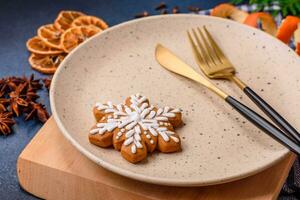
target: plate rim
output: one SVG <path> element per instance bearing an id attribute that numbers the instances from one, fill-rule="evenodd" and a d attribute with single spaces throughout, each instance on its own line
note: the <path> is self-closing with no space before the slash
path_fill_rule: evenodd
<path id="1" fill-rule="evenodd" d="M 59 66 L 52 79 L 52 83 L 49 91 L 50 95 L 50 105 L 53 117 L 57 125 L 61 132 L 64 136 L 77 150 L 88 158 L 102 167 L 112 172 L 125 177 L 144 182 L 161 185 L 172 186 L 188 187 L 199 186 L 205 186 L 221 184 L 238 180 L 248 177 L 252 175 L 257 174 L 274 165 L 284 159 L 290 152 L 288 149 L 284 149 L 282 155 L 273 161 L 266 165 L 259 167 L 250 171 L 230 176 L 223 179 L 216 179 L 208 181 L 194 180 L 171 179 L 169 178 L 153 177 L 135 173 L 109 163 L 96 156 L 90 152 L 82 146 L 69 134 L 67 130 L 63 124 L 57 112 L 55 103 L 55 99 L 54 95 L 58 77 L 62 70 L 60 66 L 64 66 L 70 59 L 74 53 L 80 49 L 88 43 L 92 43 L 94 39 L 100 37 L 104 33 L 109 32 L 127 25 L 136 23 L 142 21 L 146 21 L 159 18 L 196 17 L 194 18 L 214 18 L 214 20 L 218 20 L 227 23 L 232 23 L 247 29 L 251 29 L 256 32 L 263 32 L 258 29 L 248 26 L 246 26 L 237 22 L 217 17 L 211 16 L 191 14 L 178 14 L 174 15 L 170 14 L 168 15 L 163 15 L 151 16 L 143 18 L 126 21 L 116 25 L 102 31 L 91 38 L 85 41 L 78 46 L 75 50 L 68 54 L 61 64 Z M 278 40 L 278 41 L 282 47 L 288 49 L 292 49 L 287 45 L 286 45 Z M 270 37 L 276 42 L 274 37 L 266 33 L 262 33 L 267 37 Z"/>

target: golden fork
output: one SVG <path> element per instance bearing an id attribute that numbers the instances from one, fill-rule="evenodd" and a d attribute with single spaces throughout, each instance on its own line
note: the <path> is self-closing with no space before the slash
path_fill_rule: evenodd
<path id="1" fill-rule="evenodd" d="M 181 60 L 174 54 L 171 51 L 159 44 L 156 46 L 155 55 L 156 59 L 160 65 L 170 71 L 195 81 L 206 87 L 218 95 L 235 109 L 249 121 L 255 125 L 270 136 L 272 137 L 298 155 L 300 154 L 300 146 L 295 142 L 287 136 L 279 129 L 261 116 L 237 100 L 230 96 L 203 77 L 192 68 L 185 63 Z"/>
<path id="2" fill-rule="evenodd" d="M 188 37 L 193 49 L 194 56 L 200 68 L 207 77 L 211 79 L 226 79 L 232 81 L 237 84 L 252 101 L 276 124 L 287 134 L 293 139 L 300 144 L 300 136 L 297 130 L 293 127 L 274 109 L 265 101 L 248 86 L 235 75 L 235 68 L 230 61 L 224 54 L 220 48 L 214 40 L 205 26 L 202 28 L 192 29 L 192 33 L 188 31 Z"/>

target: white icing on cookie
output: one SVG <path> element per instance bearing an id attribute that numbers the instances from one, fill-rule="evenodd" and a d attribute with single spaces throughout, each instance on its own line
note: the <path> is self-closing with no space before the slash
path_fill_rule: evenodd
<path id="1" fill-rule="evenodd" d="M 121 130 L 116 134 L 116 139 L 120 139 L 120 137 L 125 133 L 125 138 L 124 145 L 126 146 L 131 145 L 131 151 L 134 155 L 137 151 L 137 148 L 143 148 L 141 136 L 141 133 L 144 133 L 152 145 L 154 142 L 151 138 L 150 134 L 156 138 L 159 134 L 167 143 L 171 139 L 178 144 L 179 139 L 172 135 L 176 134 L 165 126 L 171 125 L 168 122 L 169 118 L 175 117 L 176 113 L 180 113 L 182 111 L 179 109 L 172 109 L 169 107 L 160 108 L 155 110 L 153 105 L 149 105 L 148 101 L 146 97 L 139 94 L 129 96 L 131 105 L 129 106 L 121 104 L 115 106 L 110 102 L 105 103 L 107 104 L 96 103 L 96 108 L 101 111 L 110 115 L 103 119 L 101 123 L 97 123 L 96 127 L 89 132 L 92 134 L 104 134 L 107 132 L 111 132 L 118 127 Z"/>

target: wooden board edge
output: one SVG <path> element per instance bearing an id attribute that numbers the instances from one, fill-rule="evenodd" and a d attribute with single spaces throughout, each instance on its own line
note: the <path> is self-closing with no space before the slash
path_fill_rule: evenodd
<path id="1" fill-rule="evenodd" d="M 83 177 L 68 173 L 36 163 L 21 157 L 18 158 L 17 165 L 17 169 L 20 186 L 26 191 L 40 198 L 59 199 L 83 199 L 71 195 L 75 192 L 70 190 L 70 188 L 78 188 L 78 183 L 81 183 L 83 190 L 82 188 L 80 192 L 76 191 L 77 195 L 84 197 L 94 194 L 87 199 L 98 199 L 104 196 L 102 194 L 108 195 L 105 199 L 113 199 L 118 198 L 121 196 L 123 200 L 135 199 L 152 200 L 156 198 L 148 196 L 142 196 L 141 194 L 108 185 L 90 180 Z M 296 156 L 291 154 L 291 159 L 288 160 L 289 163 L 286 168 L 282 170 L 284 178 L 280 179 L 280 184 L 278 184 L 277 193 L 274 193 L 271 198 L 276 200 L 280 192 L 280 188 L 288 175 L 288 173 Z M 64 196 L 54 196 L 57 194 L 64 194 Z M 61 185 L 59 187 L 56 185 L 54 187 L 50 185 L 55 184 Z M 60 191 L 52 192 L 58 188 Z M 74 185 L 71 187 L 65 184 L 69 184 Z M 61 180 L 61 177 L 64 177 L 64 180 Z M 98 191 L 97 195 L 94 191 Z"/>
<path id="2" fill-rule="evenodd" d="M 27 184 L 27 179 L 23 172 L 26 172 L 26 169 L 24 168 L 26 165 L 30 165 L 31 162 L 27 160 L 23 159 L 19 156 L 17 162 L 17 175 L 20 187 L 27 192 L 36 197 L 45 199 L 46 198 L 42 196 L 33 192 L 30 187 L 28 183 Z"/>
<path id="3" fill-rule="evenodd" d="M 19 181 L 20 186 L 26 191 L 34 196 L 44 199 L 60 199 L 64 200 L 77 199 L 99 199 L 103 198 L 103 194 L 106 194 L 105 199 L 117 199 L 122 197 L 122 200 L 132 200 L 134 199 L 153 200 L 155 199 L 148 196 L 141 196 L 140 194 L 133 191 L 122 190 L 122 188 L 113 187 L 109 185 L 101 184 L 92 180 L 66 173 L 63 171 L 47 167 L 19 157 L 17 164 L 17 173 Z M 56 184 L 53 188 L 54 190 L 50 189 L 52 184 Z M 58 187 L 60 191 L 52 192 Z M 58 194 L 63 194 L 63 196 L 55 196 Z M 66 184 L 74 185 L 66 187 Z M 78 183 L 81 183 L 79 188 Z M 61 179 L 62 176 L 65 179 Z M 60 188 L 56 185 L 60 185 Z M 73 188 L 75 190 L 69 190 Z"/>

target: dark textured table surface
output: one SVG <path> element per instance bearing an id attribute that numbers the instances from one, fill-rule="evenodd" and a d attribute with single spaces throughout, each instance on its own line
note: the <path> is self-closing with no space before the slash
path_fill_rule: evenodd
<path id="1" fill-rule="evenodd" d="M 27 39 L 35 35 L 38 27 L 44 24 L 52 23 L 57 14 L 60 10 L 78 10 L 93 15 L 100 16 L 111 26 L 133 19 L 133 16 L 137 13 L 147 10 L 152 14 L 157 14 L 154 9 L 162 0 L 143 1 L 141 0 L 71 0 L 26 0 L 2 0 L 0 6 L 0 78 L 10 75 L 18 75 L 16 76 L 35 74 L 37 78 L 46 77 L 30 69 L 27 59 L 29 55 L 25 45 Z M 6 137 L 0 135 L 0 200 L 13 199 L 37 199 L 23 190 L 19 187 L 16 171 L 16 164 L 17 158 L 21 151 L 42 126 L 42 124 L 34 120 L 25 123 L 22 116 L 17 119 L 17 123 L 13 128 L 13 134 Z M 188 0 L 184 1 L 180 0 L 163 0 L 170 7 L 179 6 L 182 13 L 188 12 L 187 6 L 191 5 L 206 9 L 213 7 L 217 4 L 226 1 L 218 0 Z M 50 111 L 48 95 L 46 91 L 41 91 L 39 101 L 43 103 L 47 106 L 48 111 Z"/>

